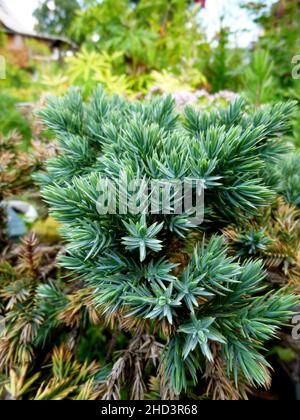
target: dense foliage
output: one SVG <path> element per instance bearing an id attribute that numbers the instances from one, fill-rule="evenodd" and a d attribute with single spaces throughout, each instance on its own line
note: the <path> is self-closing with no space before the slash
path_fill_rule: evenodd
<path id="1" fill-rule="evenodd" d="M 129 214 L 99 214 L 97 207 L 99 191 L 97 184 L 105 182 L 106 177 L 118 182 L 120 176 L 132 179 L 138 174 L 141 179 L 166 179 L 171 180 L 196 177 L 201 179 L 205 186 L 206 207 L 205 225 L 215 219 L 219 224 L 248 218 L 270 203 L 275 193 L 262 181 L 261 174 L 267 160 L 279 161 L 285 147 L 282 137 L 289 129 L 293 103 L 279 104 L 246 114 L 243 100 L 238 100 L 227 109 L 206 114 L 187 107 L 183 122 L 174 111 L 174 104 L 170 97 L 146 103 L 127 103 L 117 97 L 110 99 L 101 89 L 96 91 L 88 105 L 83 103 L 79 93 L 75 89 L 62 99 L 51 99 L 41 116 L 56 134 L 61 152 L 60 156 L 48 162 L 48 173 L 39 177 L 46 186 L 42 192 L 55 218 L 64 225 L 62 232 L 68 244 L 67 254 L 59 259 L 64 268 L 76 271 L 92 290 L 92 300 L 107 319 L 120 321 L 121 328 L 158 335 L 164 346 L 158 377 L 162 388 L 178 395 L 187 390 L 190 379 L 197 385 L 200 371 L 207 368 L 214 360 L 213 353 L 217 352 L 224 365 L 224 375 L 237 387 L 242 383 L 267 386 L 269 382 L 268 364 L 262 355 L 264 342 L 275 336 L 279 326 L 287 322 L 298 299 L 282 290 L 272 294 L 264 292 L 264 271 L 261 262 L 248 260 L 242 263 L 228 255 L 222 236 L 214 236 L 195 245 L 185 262 L 178 255 L 185 246 L 185 237 L 196 228 L 189 222 L 189 214 Z"/>
<path id="2" fill-rule="evenodd" d="M 24 38 L 24 55 L 15 52 L 13 38 L 0 30 L 0 55 L 6 60 L 6 78 L 0 80 L 0 393 L 0 399 L 26 400 L 69 399 L 202 399 L 235 400 L 253 398 L 282 399 L 285 393 L 293 399 L 290 384 L 299 384 L 300 343 L 289 330 L 298 318 L 291 317 L 299 308 L 300 264 L 300 160 L 297 148 L 300 143 L 300 73 L 299 0 L 243 1 L 243 6 L 260 28 L 258 39 L 248 49 L 239 46 L 243 31 L 235 34 L 235 25 L 228 25 L 229 1 L 213 38 L 207 37 L 206 0 L 53 0 L 40 1 L 35 14 L 37 32 L 69 40 L 70 52 L 61 47 L 59 60 L 50 45 L 41 39 Z M 192 203 L 179 213 L 178 183 L 187 186 L 194 205 L 204 193 L 204 206 L 196 221 Z M 152 179 L 171 189 L 154 193 L 148 186 Z M 128 209 L 118 201 L 126 192 Z M 44 202 L 34 179 L 41 185 Z M 144 211 L 149 200 L 154 208 Z M 138 183 L 128 190 L 128 185 L 136 179 Z M 162 201 L 171 196 L 169 205 Z"/>

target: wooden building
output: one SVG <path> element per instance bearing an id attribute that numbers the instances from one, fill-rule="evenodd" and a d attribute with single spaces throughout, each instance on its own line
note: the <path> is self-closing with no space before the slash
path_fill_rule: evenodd
<path id="1" fill-rule="evenodd" d="M 21 67 L 26 67 L 31 60 L 38 61 L 44 61 L 59 60 L 68 51 L 76 50 L 76 46 L 66 39 L 35 33 L 37 32 L 27 30 L 13 15 L 13 14 L 6 5 L 3 0 L 0 0 L 0 34 L 5 35 L 5 45 L 4 49 L 5 53 L 9 55 L 11 61 L 15 64 Z"/>

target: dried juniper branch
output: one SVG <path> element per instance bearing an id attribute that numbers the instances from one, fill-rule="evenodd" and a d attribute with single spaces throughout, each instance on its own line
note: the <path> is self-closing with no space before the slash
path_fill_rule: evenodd
<path id="1" fill-rule="evenodd" d="M 207 364 L 205 373 L 204 378 L 207 383 L 207 389 L 206 393 L 208 397 L 213 400 L 248 400 L 247 391 L 250 391 L 250 388 L 244 385 L 238 390 L 233 382 L 231 378 L 226 375 L 226 368 L 224 358 L 221 354 L 220 346 L 212 344 L 212 352 L 214 356 L 214 362 Z"/>
<path id="2" fill-rule="evenodd" d="M 114 364 L 110 374 L 103 388 L 103 395 L 102 399 L 107 400 L 113 399 L 116 400 L 120 399 L 121 390 L 125 382 L 131 386 L 131 398 L 136 400 L 143 399 L 146 391 L 146 387 L 144 381 L 144 370 L 147 364 L 151 363 L 155 367 L 160 358 L 164 346 L 156 341 L 154 337 L 147 334 L 143 334 L 135 337 L 130 341 L 128 348 L 124 351 L 120 352 L 120 356 Z"/>

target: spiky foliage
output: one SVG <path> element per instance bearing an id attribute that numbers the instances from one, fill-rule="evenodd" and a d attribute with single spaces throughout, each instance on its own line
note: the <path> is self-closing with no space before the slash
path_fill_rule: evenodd
<path id="1" fill-rule="evenodd" d="M 206 193 L 206 206 L 205 223 L 215 221 L 215 226 L 231 221 L 248 219 L 271 202 L 274 193 L 260 177 L 266 161 L 277 161 L 285 148 L 282 137 L 289 129 L 293 103 L 278 104 L 247 114 L 243 100 L 236 101 L 229 108 L 208 114 L 187 107 L 183 120 L 174 111 L 174 102 L 168 97 L 147 103 L 127 103 L 116 97 L 110 99 L 100 90 L 96 91 L 90 103 L 84 104 L 79 93 L 74 90 L 62 99 L 51 99 L 47 107 L 41 114 L 43 119 L 55 133 L 60 145 L 60 156 L 48 162 L 48 173 L 38 177 L 45 186 L 43 194 L 57 220 L 64 224 L 63 233 L 68 244 L 66 255 L 60 257 L 61 265 L 77 273 L 91 290 L 91 299 L 104 316 L 112 322 L 118 321 L 123 329 L 142 337 L 144 332 L 157 337 L 164 346 L 157 375 L 164 395 L 174 396 L 190 390 L 188 383 L 198 384 L 202 369 L 214 361 L 213 343 L 218 344 L 224 366 L 223 381 L 235 387 L 237 396 L 239 384 L 245 382 L 254 386 L 267 386 L 270 382 L 269 366 L 263 356 L 264 343 L 275 336 L 280 326 L 288 320 L 298 299 L 282 290 L 274 294 L 265 292 L 263 282 L 265 275 L 261 262 L 247 261 L 243 263 L 228 255 L 222 236 L 215 236 L 196 245 L 192 253 L 184 259 L 173 257 L 182 253 L 184 237 L 195 228 L 189 221 L 189 212 L 181 215 L 171 214 L 100 214 L 98 205 L 99 184 L 109 178 L 119 184 L 119 176 L 129 179 L 169 179 L 197 178 L 202 180 Z M 119 398 L 123 369 L 127 362 L 127 356 L 117 361 L 109 376 L 106 397 Z M 135 394 L 142 398 L 144 391 L 144 382 L 140 381 Z M 141 356 L 136 355 L 139 361 L 135 368 L 137 377 L 141 375 Z M 174 244 L 178 244 L 178 250 L 174 253 Z M 138 354 L 144 346 L 139 343 Z M 136 362 L 130 357 L 131 367 Z"/>
<path id="2" fill-rule="evenodd" d="M 83 286 L 82 282 L 74 280 L 71 286 L 64 282 L 55 260 L 57 253 L 62 252 L 61 246 L 48 246 L 38 244 L 35 235 L 25 238 L 20 246 L 13 248 L 0 259 L 0 314 L 1 318 L 0 345 L 0 399 L 31 399 L 38 400 L 81 399 L 85 400 L 118 398 L 124 386 L 131 399 L 142 399 L 147 390 L 145 383 L 148 377 L 144 371 L 149 369 L 149 375 L 156 372 L 155 368 L 164 346 L 146 332 L 136 334 L 128 340 L 123 336 L 121 351 L 115 354 L 115 361 L 111 358 L 118 339 L 121 335 L 118 318 L 114 320 L 114 332 L 106 325 L 95 306 L 93 298 L 94 290 Z M 94 327 L 98 330 L 98 340 L 107 343 L 95 358 L 91 342 L 86 343 L 86 337 L 90 337 Z M 101 370 L 99 361 L 108 363 L 109 370 L 104 366 Z M 94 343 L 99 349 L 99 341 Z"/>
<path id="3" fill-rule="evenodd" d="M 16 400 L 28 399 L 33 400 L 62 400 L 66 399 L 73 400 L 93 400 L 98 399 L 100 392 L 100 381 L 96 378 L 99 373 L 99 366 L 93 362 L 90 364 L 86 363 L 82 364 L 75 360 L 72 352 L 65 347 L 53 348 L 50 362 L 43 366 L 43 370 L 31 376 L 29 372 L 29 366 L 26 364 L 19 368 L 11 368 L 7 377 L 0 384 L 0 393 L 3 399 Z"/>
<path id="4" fill-rule="evenodd" d="M 5 330 L 1 340 L 1 367 L 6 368 L 16 363 L 26 364 L 33 361 L 34 357 L 34 341 L 46 320 L 45 314 L 38 310 L 37 295 L 37 289 L 45 275 L 45 270 L 49 271 L 53 270 L 53 265 L 47 254 L 43 257 L 42 250 L 37 245 L 37 239 L 33 236 L 24 239 L 20 248 L 11 255 L 5 255 L 1 262 L 1 300 L 2 314 L 5 318 Z"/>
<path id="5" fill-rule="evenodd" d="M 18 248 L 13 248 L 0 259 L 0 309 L 3 320 L 2 324 L 3 328 L 0 335 L 0 394 L 5 399 L 34 399 L 38 400 L 55 399 L 94 399 L 99 396 L 100 382 L 94 378 L 101 370 L 97 363 L 77 360 L 75 356 L 79 329 L 84 325 L 99 324 L 99 315 L 86 291 L 75 284 L 70 288 L 66 287 L 60 278 L 55 259 L 62 247 L 58 246 L 47 247 L 39 245 L 34 235 L 27 236 Z"/>
<path id="6" fill-rule="evenodd" d="M 280 137 L 290 129 L 290 120 L 294 107 L 294 103 L 279 104 L 261 109 L 249 115 L 245 114 L 245 104 L 242 99 L 237 100 L 227 109 L 207 114 L 198 112 L 191 108 L 186 108 L 184 123 L 179 124 L 179 115 L 175 114 L 173 101 L 169 96 L 163 100 L 157 99 L 147 104 L 136 103 L 130 104 L 117 97 L 110 99 L 99 89 L 88 104 L 83 104 L 79 91 L 73 90 L 63 99 L 51 99 L 47 109 L 40 113 L 44 121 L 57 135 L 63 155 L 49 162 L 45 183 L 56 183 L 62 185 L 72 180 L 75 175 L 73 195 L 79 194 L 86 187 L 85 183 L 93 184 L 92 191 L 100 176 L 108 176 L 113 180 L 117 179 L 122 172 L 130 182 L 136 176 L 154 179 L 182 179 L 186 176 L 203 180 L 210 211 L 217 213 L 218 218 L 233 219 L 256 213 L 256 208 L 264 207 L 272 199 L 273 193 L 262 181 L 259 176 L 267 161 L 276 161 L 287 148 Z M 59 193 L 56 201 L 52 198 L 50 189 L 46 199 L 53 205 L 59 204 Z M 86 216 L 84 207 L 73 213 L 77 217 Z M 60 193 L 68 195 L 68 189 L 64 188 Z M 68 221 L 66 217 L 58 216 L 63 222 Z"/>
<path id="7" fill-rule="evenodd" d="M 300 211 L 295 207 L 285 203 L 283 199 L 278 199 L 272 206 L 259 217 L 248 222 L 242 225 L 228 227 L 224 232 L 228 239 L 232 252 L 244 258 L 261 258 L 269 272 L 269 279 L 276 283 L 286 284 L 287 282 L 294 283 L 299 286 L 300 282 Z"/>

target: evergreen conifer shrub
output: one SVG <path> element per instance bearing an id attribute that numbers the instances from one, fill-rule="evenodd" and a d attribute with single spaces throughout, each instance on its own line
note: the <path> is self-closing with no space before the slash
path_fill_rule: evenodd
<path id="1" fill-rule="evenodd" d="M 84 103 L 79 92 L 73 89 L 63 98 L 52 98 L 41 114 L 43 121 L 55 132 L 60 151 L 59 156 L 48 161 L 47 173 L 37 176 L 43 187 L 43 195 L 56 219 L 63 224 L 62 232 L 67 242 L 67 254 L 60 257 L 60 265 L 78 274 L 88 289 L 95 304 L 105 319 L 114 322 L 134 336 L 134 347 L 138 342 L 142 353 L 144 334 L 155 338 L 159 347 L 159 367 L 151 371 L 153 388 L 163 397 L 170 398 L 192 390 L 194 385 L 202 383 L 203 373 L 216 398 L 234 398 L 242 395 L 246 385 L 255 386 L 268 386 L 270 382 L 269 365 L 264 356 L 264 344 L 275 337 L 280 327 L 288 322 L 298 298 L 284 289 L 274 293 L 267 291 L 264 281 L 265 273 L 262 262 L 249 259 L 242 262 L 235 256 L 229 255 L 221 229 L 228 224 L 248 220 L 270 204 L 276 194 L 264 180 L 264 169 L 267 163 L 278 161 L 287 148 L 282 138 L 291 128 L 291 119 L 294 103 L 280 103 L 249 112 L 243 100 L 239 99 L 226 109 L 204 113 L 188 107 L 182 116 L 174 112 L 174 101 L 169 97 L 156 99 L 148 103 L 137 102 L 129 103 L 118 97 L 107 97 L 100 87 L 88 103 Z M 195 226 L 191 221 L 189 212 L 178 214 L 171 208 L 170 214 L 101 213 L 98 208 L 99 188 L 108 179 L 118 185 L 120 177 L 163 180 L 200 179 L 205 190 L 205 212 L 203 225 Z M 105 398 L 120 398 L 120 393 L 115 390 L 122 386 L 121 375 L 125 362 L 123 358 L 117 360 L 107 377 Z M 133 377 L 134 397 L 144 398 L 144 385 L 137 386 L 138 379 L 143 385 L 149 375 L 149 369 L 138 367 Z M 201 242 L 193 240 L 193 233 L 205 231 Z"/>

